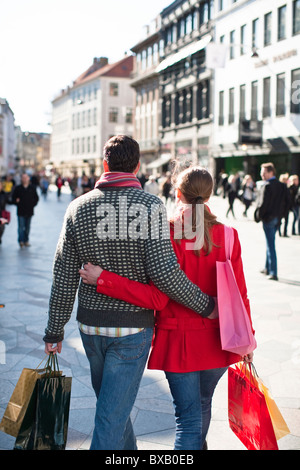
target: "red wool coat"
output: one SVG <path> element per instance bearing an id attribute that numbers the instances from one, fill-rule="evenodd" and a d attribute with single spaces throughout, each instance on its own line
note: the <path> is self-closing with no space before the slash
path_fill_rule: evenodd
<path id="1" fill-rule="evenodd" d="M 221 349 L 219 319 L 212 320 L 205 318 L 186 307 L 170 299 L 153 285 L 147 285 L 129 280 L 111 272 L 103 271 L 98 280 L 97 291 L 115 298 L 119 298 L 133 304 L 156 310 L 156 318 L 155 333 L 148 363 L 148 369 L 157 369 L 172 372 L 187 372 L 217 368 L 228 366 L 241 360 L 240 356 Z M 224 226 L 220 224 L 212 227 L 211 234 L 214 245 L 210 254 L 206 256 L 202 249 L 199 257 L 193 251 L 185 249 L 186 242 L 191 244 L 191 240 L 174 241 L 172 230 L 171 237 L 174 250 L 181 268 L 192 282 L 199 286 L 203 292 L 213 297 L 217 297 L 216 266 L 216 261 L 225 261 L 224 232 Z M 250 309 L 241 256 L 241 248 L 237 232 L 234 228 L 234 243 L 231 261 L 236 278 L 243 300 L 251 321 Z"/>

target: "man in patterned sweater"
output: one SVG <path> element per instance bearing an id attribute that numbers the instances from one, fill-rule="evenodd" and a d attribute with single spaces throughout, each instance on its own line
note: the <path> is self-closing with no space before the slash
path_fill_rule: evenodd
<path id="1" fill-rule="evenodd" d="M 189 307 L 204 317 L 215 315 L 215 302 L 188 279 L 179 266 L 170 241 L 165 209 L 159 198 L 143 191 L 136 176 L 139 169 L 140 152 L 138 143 L 127 136 L 114 136 L 104 146 L 104 172 L 92 191 L 74 200 L 67 209 L 54 260 L 53 279 L 49 307 L 49 316 L 44 338 L 46 353 L 61 351 L 65 324 L 69 321 L 79 284 L 77 318 L 84 347 L 90 363 L 92 383 L 97 397 L 95 427 L 90 449 L 132 450 L 137 448 L 130 415 L 134 403 L 150 349 L 154 323 L 154 312 L 98 293 L 96 287 L 80 282 L 79 269 L 88 262 L 145 284 L 151 281 L 171 298 Z"/>

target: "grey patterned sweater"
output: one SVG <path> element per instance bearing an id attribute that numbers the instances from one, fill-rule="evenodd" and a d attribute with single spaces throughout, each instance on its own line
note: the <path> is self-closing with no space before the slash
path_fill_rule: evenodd
<path id="1" fill-rule="evenodd" d="M 84 324 L 92 326 L 142 327 L 152 327 L 154 323 L 154 312 L 98 293 L 95 286 L 87 285 L 80 282 L 79 270 L 85 262 L 89 262 L 136 281 L 148 283 L 150 278 L 159 289 L 178 302 L 187 306 L 203 316 L 208 316 L 214 308 L 214 300 L 200 290 L 197 286 L 190 282 L 179 266 L 170 241 L 169 230 L 164 206 L 159 198 L 134 187 L 112 187 L 99 190 L 95 189 L 71 202 L 66 212 L 54 259 L 53 278 L 49 306 L 49 316 L 44 338 L 46 342 L 52 343 L 63 340 L 64 334 L 64 326 L 70 320 L 77 292 L 78 297 L 77 320 Z"/>

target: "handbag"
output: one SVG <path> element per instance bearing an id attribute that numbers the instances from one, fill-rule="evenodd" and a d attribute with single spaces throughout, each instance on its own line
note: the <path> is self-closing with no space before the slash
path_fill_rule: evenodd
<path id="1" fill-rule="evenodd" d="M 252 372 L 252 365 L 248 364 L 250 369 L 248 374 L 245 370 L 247 366 L 245 362 L 242 367 L 229 367 L 228 372 L 228 414 L 229 424 L 231 429 L 248 450 L 278 450 L 277 441 L 265 397 L 259 388 Z"/>
<path id="2" fill-rule="evenodd" d="M 1 216 L 1 217 L 6 219 L 8 224 L 9 222 L 10 224 L 11 216 L 11 215 L 9 211 L 3 210 L 2 209 Z"/>
<path id="3" fill-rule="evenodd" d="M 251 323 L 237 284 L 230 258 L 231 258 L 234 236 L 233 229 L 228 227 L 224 226 L 226 262 L 216 261 L 217 277 L 217 296 L 219 315 L 220 332 L 222 349 L 228 351 L 238 354 L 243 356 L 253 351 L 257 346 L 255 338 L 253 334 Z"/>
<path id="4" fill-rule="evenodd" d="M 47 372 L 45 376 L 37 381 L 18 434 L 15 443 L 14 450 L 64 450 L 66 445 L 67 437 L 72 378 L 63 376 L 59 369 L 56 354 L 50 353 L 47 365 Z"/>

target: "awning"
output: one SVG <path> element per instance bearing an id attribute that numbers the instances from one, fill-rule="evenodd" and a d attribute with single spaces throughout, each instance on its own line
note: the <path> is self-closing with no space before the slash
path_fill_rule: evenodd
<path id="1" fill-rule="evenodd" d="M 164 165 L 170 161 L 172 157 L 173 156 L 169 153 L 165 153 L 167 154 L 162 154 L 159 158 L 155 160 L 146 166 L 146 169 L 154 169 Z"/>
<path id="2" fill-rule="evenodd" d="M 207 35 L 203 37 L 203 38 L 196 42 L 192 43 L 187 46 L 183 48 L 177 53 L 171 55 L 161 62 L 156 69 L 157 74 L 158 73 L 176 63 L 197 52 L 205 48 L 212 39 L 212 35 Z"/>

